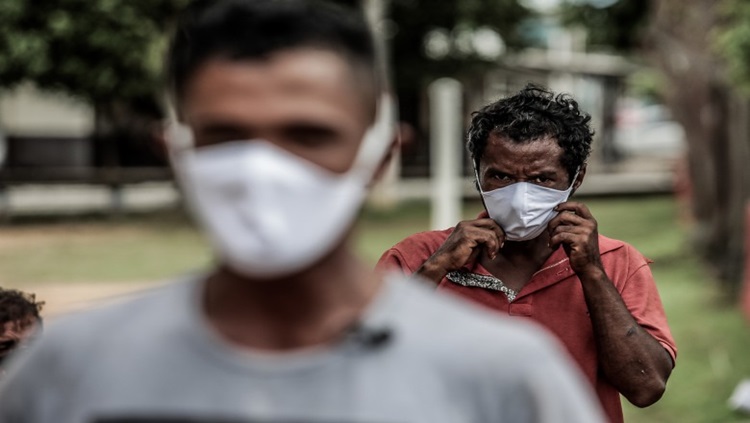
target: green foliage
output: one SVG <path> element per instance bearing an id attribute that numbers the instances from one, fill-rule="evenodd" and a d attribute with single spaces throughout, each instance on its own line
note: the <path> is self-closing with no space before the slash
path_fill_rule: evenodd
<path id="1" fill-rule="evenodd" d="M 662 74 L 652 68 L 645 67 L 636 71 L 628 76 L 626 85 L 630 93 L 639 98 L 656 103 L 662 101 L 663 90 L 666 85 L 666 81 Z"/>
<path id="2" fill-rule="evenodd" d="M 40 0 L 32 2 L 25 0 L 3 0 L 0 4 L 0 74 L 0 86 L 11 87 L 23 81 L 32 81 L 44 89 L 59 90 L 96 103 L 114 98 L 125 99 L 147 96 L 153 93 L 159 78 L 164 35 L 172 16 L 188 0 Z"/>
<path id="3" fill-rule="evenodd" d="M 650 0 L 620 0 L 608 7 L 596 7 L 586 3 L 581 4 L 581 1 L 566 0 L 562 9 L 562 20 L 565 25 L 579 25 L 585 27 L 588 31 L 588 43 L 593 46 L 621 51 L 629 51 L 637 47 L 640 43 L 640 39 L 648 17 Z"/>
<path id="4" fill-rule="evenodd" d="M 31 221 L 1 228 L 0 255 L 0 284 L 21 287 L 50 283 L 155 281 L 168 279 L 187 271 L 204 267 L 210 262 L 211 256 L 207 245 L 197 231 L 182 214 L 164 213 L 123 218 L 115 221 L 102 217 L 90 217 L 71 219 Z"/>
<path id="5" fill-rule="evenodd" d="M 158 81 L 165 33 L 173 16 L 189 0 L 41 0 L 32 2 L 25 0 L 2 0 L 0 7 L 0 86 L 9 87 L 30 79 L 42 88 L 60 90 L 96 102 L 113 98 L 130 98 L 151 94 Z M 460 70 L 464 58 L 435 63 L 424 56 L 423 42 L 426 33 L 433 28 L 443 28 L 450 31 L 460 27 L 474 28 L 483 26 L 495 29 L 509 45 L 518 45 L 515 28 L 529 13 L 515 0 L 471 0 L 457 1 L 395 0 L 390 4 L 394 26 L 393 51 L 398 66 L 421 74 L 443 74 Z"/>
<path id="6" fill-rule="evenodd" d="M 723 15 L 725 22 L 717 31 L 715 35 L 716 47 L 719 53 L 726 61 L 729 76 L 733 83 L 743 88 L 745 92 L 750 93 L 750 3 L 744 0 L 724 0 L 721 4 Z"/>
<path id="7" fill-rule="evenodd" d="M 649 21 L 650 7 L 648 0 L 621 0 L 609 7 L 599 8 L 586 4 L 581 4 L 581 0 L 566 0 L 563 9 L 563 22 L 568 25 L 582 25 L 589 31 L 589 44 L 600 48 L 613 49 L 625 52 L 637 50 L 640 45 L 644 29 Z M 715 3 L 714 7 L 720 8 L 722 18 L 713 35 L 715 50 L 725 61 L 728 75 L 733 83 L 750 93 L 750 2 L 743 0 L 722 0 Z"/>
<path id="8" fill-rule="evenodd" d="M 467 82 L 480 81 L 482 72 L 498 65 L 496 58 L 484 58 L 466 49 L 457 48 L 478 29 L 493 31 L 501 37 L 507 51 L 523 47 L 528 41 L 524 36 L 525 25 L 533 15 L 531 11 L 522 6 L 520 0 L 391 0 L 389 8 L 388 45 L 392 66 L 393 83 L 399 99 L 399 118 L 416 128 L 416 139 L 411 153 L 405 155 L 405 159 L 415 161 L 420 166 L 426 166 L 427 151 L 424 96 L 426 86 L 435 79 L 442 77 L 451 77 Z M 440 32 L 451 45 L 448 54 L 440 58 L 428 57 L 425 46 L 430 32 Z"/>
<path id="9" fill-rule="evenodd" d="M 454 36 L 462 30 L 470 30 L 482 27 L 491 29 L 497 32 L 509 48 L 524 46 L 524 40 L 520 34 L 519 27 L 527 18 L 531 17 L 531 12 L 520 4 L 518 0 L 466 0 L 456 1 L 408 0 L 393 0 L 390 6 L 390 17 L 393 22 L 391 45 L 393 59 L 401 87 L 412 86 L 422 80 L 429 80 L 437 77 L 458 75 L 479 67 L 485 67 L 492 65 L 475 55 L 454 54 L 439 60 L 430 59 L 425 53 L 424 42 L 428 33 L 433 30 L 442 30 Z"/>

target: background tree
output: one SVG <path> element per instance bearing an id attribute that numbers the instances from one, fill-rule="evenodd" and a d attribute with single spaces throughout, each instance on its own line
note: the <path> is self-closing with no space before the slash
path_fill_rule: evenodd
<path id="1" fill-rule="evenodd" d="M 567 22 L 586 26 L 597 44 L 643 55 L 663 75 L 662 98 L 671 110 L 674 117 L 685 129 L 692 196 L 692 213 L 695 218 L 694 241 L 697 249 L 713 267 L 730 292 L 735 294 L 743 272 L 743 220 L 745 204 L 750 196 L 746 167 L 750 160 L 748 117 L 750 113 L 747 93 L 736 89 L 736 85 L 750 86 L 750 5 L 744 0 L 676 0 L 630 1 L 620 0 L 609 7 L 599 8 L 568 3 L 565 14 Z"/>
<path id="2" fill-rule="evenodd" d="M 161 114 L 157 99 L 162 54 L 169 21 L 187 0 L 40 0 L 36 1 L 16 0 L 2 0 L 0 7 L 0 88 L 11 88 L 25 81 L 31 81 L 41 89 L 61 92 L 81 99 L 93 105 L 96 113 L 95 139 L 99 141 L 97 162 L 108 165 L 117 160 L 117 151 L 112 146 L 127 148 L 148 136 L 154 122 Z M 113 139 L 128 140 L 132 142 L 116 143 Z"/>
<path id="3" fill-rule="evenodd" d="M 411 169 L 421 169 L 426 174 L 429 154 L 426 130 L 426 106 L 425 95 L 427 84 L 440 77 L 452 77 L 460 79 L 468 88 L 481 83 L 483 71 L 497 65 L 497 59 L 504 51 L 518 49 L 528 44 L 529 39 L 523 32 L 533 15 L 516 0 L 391 0 L 388 12 L 389 22 L 386 32 L 390 35 L 389 40 L 390 55 L 392 60 L 394 84 L 399 97 L 399 118 L 412 125 L 416 131 L 416 142 L 409 147 L 409 155 L 404 158 Z M 480 44 L 486 42 L 489 51 L 483 51 Z M 494 43 L 498 51 L 492 52 Z"/>
<path id="4" fill-rule="evenodd" d="M 742 0 L 723 0 L 719 6 L 719 12 L 723 19 L 723 23 L 715 35 L 717 49 L 726 62 L 731 81 L 744 90 L 746 94 L 750 94 L 750 3 Z"/>
<path id="5" fill-rule="evenodd" d="M 620 52 L 630 52 L 636 49 L 641 45 L 642 35 L 648 23 L 649 0 L 639 0 L 617 1 L 607 7 L 599 7 L 594 3 L 569 0 L 562 9 L 563 24 L 572 25 L 584 25 L 588 31 L 588 44 L 593 48 L 600 50 L 612 50 Z"/>
<path id="6" fill-rule="evenodd" d="M 170 20 L 188 0 L 2 0 L 0 8 L 0 87 L 10 88 L 24 81 L 32 81 L 41 89 L 59 91 L 81 98 L 94 106 L 96 114 L 97 163 L 107 165 L 120 163 L 129 155 L 117 154 L 146 138 L 161 114 L 156 97 L 158 93 L 162 51 Z M 393 64 L 395 87 L 399 95 L 401 117 L 419 130 L 423 91 L 427 84 L 438 76 L 454 76 L 473 83 L 471 76 L 493 64 L 498 57 L 488 57 L 474 48 L 476 38 L 498 36 L 500 50 L 524 45 L 521 29 L 530 13 L 515 0 L 381 0 L 386 2 L 389 18 L 386 30 Z M 441 36 L 449 45 L 441 58 L 428 57 L 424 45 L 430 34 Z M 358 6 L 365 0 L 337 0 L 349 6 Z M 427 143 L 417 143 L 416 147 L 427 156 Z"/>

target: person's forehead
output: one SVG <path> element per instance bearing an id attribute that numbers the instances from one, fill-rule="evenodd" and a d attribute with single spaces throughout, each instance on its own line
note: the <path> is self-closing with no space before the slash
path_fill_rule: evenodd
<path id="1" fill-rule="evenodd" d="M 550 161 L 550 164 L 562 166 L 560 161 L 565 151 L 560 146 L 555 138 L 550 136 L 546 136 L 535 139 L 519 142 L 513 140 L 502 134 L 496 133 L 491 133 L 488 138 L 487 143 L 482 158 L 491 161 L 514 161 L 521 159 L 539 161 Z"/>
<path id="2" fill-rule="evenodd" d="M 284 112 L 304 111 L 309 114 L 349 119 L 358 114 L 363 114 L 366 108 L 363 100 L 362 91 L 357 89 L 352 65 L 343 57 L 331 51 L 311 49 L 298 49 L 278 52 L 263 60 L 242 60 L 212 59 L 201 65 L 187 83 L 182 104 L 186 119 L 201 117 L 207 114 L 224 114 L 245 113 L 244 108 L 263 103 L 263 111 L 273 111 L 273 107 L 281 107 Z"/>

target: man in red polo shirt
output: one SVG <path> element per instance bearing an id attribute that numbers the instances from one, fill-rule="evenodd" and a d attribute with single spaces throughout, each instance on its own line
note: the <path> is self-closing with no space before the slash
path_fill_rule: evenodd
<path id="1" fill-rule="evenodd" d="M 468 148 L 471 154 L 477 182 L 486 210 L 474 220 L 460 222 L 455 228 L 412 235 L 385 252 L 377 266 L 382 269 L 396 268 L 407 273 L 413 273 L 435 282 L 439 290 L 451 291 L 509 315 L 528 317 L 540 323 L 558 336 L 591 382 L 612 422 L 623 422 L 619 392 L 639 408 L 649 406 L 661 398 L 675 361 L 676 349 L 647 260 L 633 246 L 598 234 L 596 221 L 585 204 L 567 199 L 583 182 L 592 139 L 589 115 L 580 111 L 576 102 L 568 96 L 558 95 L 539 87 L 528 86 L 518 94 L 495 102 L 474 113 L 468 135 Z"/>

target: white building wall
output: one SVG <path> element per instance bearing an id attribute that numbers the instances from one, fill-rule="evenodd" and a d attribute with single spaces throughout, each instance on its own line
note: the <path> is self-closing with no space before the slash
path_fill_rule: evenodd
<path id="1" fill-rule="evenodd" d="M 94 127 L 94 110 L 85 102 L 62 94 L 40 91 L 30 84 L 24 84 L 12 90 L 0 92 L 0 129 L 5 135 L 39 137 L 86 137 L 90 135 Z"/>

